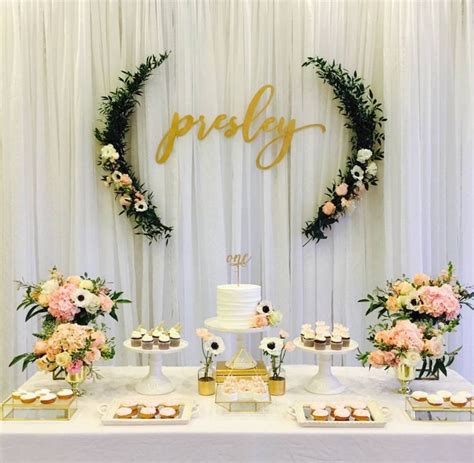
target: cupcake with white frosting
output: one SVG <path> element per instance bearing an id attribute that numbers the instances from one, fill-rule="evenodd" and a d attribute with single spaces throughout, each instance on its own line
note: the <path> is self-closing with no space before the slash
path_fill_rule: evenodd
<path id="1" fill-rule="evenodd" d="M 170 343 L 170 347 L 179 347 L 181 341 L 181 337 L 180 332 L 174 327 L 170 329 L 169 333 Z"/>
<path id="2" fill-rule="evenodd" d="M 146 334 L 142 337 L 141 341 L 141 345 L 142 349 L 147 350 L 152 350 L 153 348 L 154 343 L 152 335 Z"/>
<path id="3" fill-rule="evenodd" d="M 141 347 L 142 334 L 138 331 L 132 331 L 130 340 L 132 348 L 133 347 Z"/>
<path id="4" fill-rule="evenodd" d="M 335 421 L 349 421 L 350 415 L 351 417 L 351 412 L 346 408 L 338 408 L 336 409 L 335 409 L 333 414 Z"/>
<path id="5" fill-rule="evenodd" d="M 159 349 L 162 350 L 168 350 L 170 347 L 170 338 L 167 334 L 163 333 L 159 336 Z"/>

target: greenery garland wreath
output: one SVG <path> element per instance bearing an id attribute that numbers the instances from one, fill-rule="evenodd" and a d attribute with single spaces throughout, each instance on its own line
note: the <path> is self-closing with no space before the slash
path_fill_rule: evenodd
<path id="1" fill-rule="evenodd" d="M 103 102 L 99 110 L 105 119 L 103 122 L 104 126 L 103 130 L 95 129 L 95 137 L 103 145 L 97 162 L 107 173 L 101 177 L 103 182 L 108 187 L 112 186 L 122 208 L 121 214 L 126 214 L 134 223 L 134 229 L 139 234 L 146 236 L 150 242 L 159 238 L 165 238 L 166 244 L 171 236 L 172 227 L 166 226 L 156 212 L 156 207 L 153 203 L 153 193 L 146 190 L 131 167 L 124 158 L 127 150 L 126 135 L 130 127 L 129 120 L 135 109 L 135 105 L 139 102 L 137 97 L 141 96 L 144 84 L 153 70 L 161 65 L 169 57 L 170 51 L 159 55 L 159 60 L 153 55 L 148 57 L 144 63 L 139 66 L 134 74 L 127 71 L 122 71 L 123 76 L 118 77 L 122 86 L 102 98 Z"/>
<path id="2" fill-rule="evenodd" d="M 353 209 L 354 203 L 370 185 L 376 186 L 378 181 L 376 160 L 383 160 L 382 146 L 384 138 L 382 123 L 387 120 L 382 115 L 381 104 L 375 99 L 369 86 L 364 84 L 356 71 L 352 75 L 333 61 L 331 65 L 321 57 L 308 58 L 302 67 L 313 65 L 316 69 L 316 74 L 333 88 L 340 113 L 348 119 L 344 126 L 352 131 L 351 142 L 351 154 L 347 160 L 345 170 L 339 170 L 338 177 L 327 190 L 328 200 L 318 208 L 317 215 L 307 223 L 302 231 L 308 240 L 305 244 L 314 240 L 319 241 L 327 238 L 325 233 L 344 215 Z M 104 129 L 95 129 L 95 137 L 103 145 L 100 152 L 98 163 L 107 173 L 101 177 L 103 182 L 108 187 L 113 186 L 115 195 L 123 209 L 121 214 L 125 213 L 134 223 L 136 233 L 146 236 L 150 241 L 165 238 L 167 244 L 172 232 L 172 228 L 163 224 L 152 201 L 153 193 L 147 191 L 125 159 L 127 149 L 126 135 L 130 127 L 129 120 L 142 93 L 143 86 L 153 70 L 161 65 L 169 56 L 169 51 L 159 55 L 159 59 L 152 55 L 132 73 L 122 70 L 123 76 L 119 77 L 122 86 L 102 98 L 103 102 L 99 111 L 104 117 Z"/>
<path id="3" fill-rule="evenodd" d="M 384 137 L 382 129 L 383 123 L 387 119 L 383 117 L 381 105 L 374 97 L 372 91 L 354 71 L 353 75 L 334 62 L 330 65 L 325 59 L 318 57 L 309 57 L 302 67 L 313 65 L 316 69 L 316 74 L 333 88 L 335 100 L 339 102 L 337 107 L 340 113 L 348 119 L 344 126 L 352 131 L 351 141 L 351 153 L 347 160 L 345 170 L 339 170 L 338 177 L 327 190 L 328 200 L 318 208 L 317 214 L 311 221 L 307 221 L 302 231 L 308 240 L 305 244 L 314 240 L 319 241 L 327 238 L 325 231 L 330 230 L 333 224 L 354 207 L 354 201 L 359 200 L 364 190 L 368 190 L 370 185 L 376 186 L 378 182 L 376 161 L 383 159 L 384 154 L 382 148 Z"/>

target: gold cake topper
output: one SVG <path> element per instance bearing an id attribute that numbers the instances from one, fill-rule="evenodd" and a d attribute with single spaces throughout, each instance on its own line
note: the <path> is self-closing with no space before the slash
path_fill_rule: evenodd
<path id="1" fill-rule="evenodd" d="M 251 256 L 248 254 L 237 254 L 233 255 L 228 255 L 226 260 L 228 264 L 230 264 L 231 267 L 235 267 L 237 271 L 237 285 L 240 285 L 240 267 L 242 267 L 246 266 L 251 259 Z"/>

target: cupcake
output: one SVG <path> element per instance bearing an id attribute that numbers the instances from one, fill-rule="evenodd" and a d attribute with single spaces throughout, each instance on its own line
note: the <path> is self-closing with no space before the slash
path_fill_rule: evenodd
<path id="1" fill-rule="evenodd" d="M 452 395 L 450 391 L 444 390 L 440 390 L 436 392 L 436 396 L 437 395 L 441 397 L 442 397 L 445 402 L 449 402 L 450 399 Z"/>
<path id="2" fill-rule="evenodd" d="M 141 341 L 141 345 L 142 349 L 147 350 L 152 350 L 153 348 L 154 341 L 152 336 L 148 334 L 146 334 L 142 337 Z"/>
<path id="3" fill-rule="evenodd" d="M 46 393 L 48 394 L 41 395 L 40 398 L 40 402 L 43 404 L 51 404 L 55 402 L 57 398 L 57 395 L 53 393 Z"/>
<path id="4" fill-rule="evenodd" d="M 310 404 L 309 407 L 310 408 L 312 412 L 316 410 L 322 409 L 326 409 L 326 403 L 324 402 L 314 402 Z"/>
<path id="5" fill-rule="evenodd" d="M 68 400 L 72 398 L 74 394 L 72 390 L 70 389 L 61 389 L 57 394 L 58 399 L 63 400 Z"/>
<path id="6" fill-rule="evenodd" d="M 155 417 L 157 413 L 157 412 L 156 408 L 152 407 L 144 407 L 142 408 L 141 408 L 139 413 L 139 417 L 143 419 L 151 419 Z"/>
<path id="7" fill-rule="evenodd" d="M 141 347 L 141 342 L 142 336 L 140 332 L 138 331 L 133 331 L 131 334 L 131 346 L 134 347 Z"/>
<path id="8" fill-rule="evenodd" d="M 329 412 L 325 409 L 315 409 L 311 414 L 312 419 L 315 421 L 327 421 L 329 417 Z"/>
<path id="9" fill-rule="evenodd" d="M 350 336 L 348 332 L 344 332 L 341 334 L 342 342 L 342 346 L 344 347 L 348 347 L 350 346 L 350 342 L 351 340 Z"/>
<path id="10" fill-rule="evenodd" d="M 124 400 L 126 401 L 122 401 L 120 405 L 121 408 L 129 408 L 131 411 L 132 416 L 133 416 L 137 415 L 138 411 L 138 403 L 134 400 Z"/>
<path id="11" fill-rule="evenodd" d="M 170 398 L 162 403 L 163 406 L 168 408 L 172 408 L 177 412 L 179 412 L 180 402 L 179 400 L 174 399 Z"/>
<path id="12" fill-rule="evenodd" d="M 468 402 L 468 400 L 465 395 L 459 393 L 452 396 L 451 395 L 450 402 L 454 407 L 461 408 L 465 407 Z"/>
<path id="13" fill-rule="evenodd" d="M 303 344 L 304 341 L 304 336 L 307 331 L 311 330 L 311 324 L 303 324 L 301 328 L 300 335 L 300 339 Z"/>
<path id="14" fill-rule="evenodd" d="M 422 391 L 415 391 L 411 394 L 411 398 L 415 400 L 415 401 L 422 402 L 427 400 L 428 395 L 426 392 Z"/>
<path id="15" fill-rule="evenodd" d="M 174 328 L 171 328 L 169 333 L 170 341 L 170 347 L 179 347 L 181 340 L 181 336 L 179 332 Z"/>
<path id="16" fill-rule="evenodd" d="M 332 336 L 330 341 L 332 350 L 341 350 L 342 346 L 342 340 L 341 336 L 337 335 L 333 335 L 335 336 Z"/>
<path id="17" fill-rule="evenodd" d="M 336 408 L 333 413 L 335 421 L 349 421 L 349 420 L 351 413 L 347 408 Z"/>
<path id="18" fill-rule="evenodd" d="M 142 337 L 146 335 L 147 334 L 147 330 L 144 328 L 140 326 L 137 330 L 141 335 Z"/>
<path id="19" fill-rule="evenodd" d="M 21 395 L 26 394 L 24 393 L 28 392 L 22 389 L 18 389 L 20 390 L 13 391 L 11 395 L 13 400 L 18 401 L 20 400 Z"/>
<path id="20" fill-rule="evenodd" d="M 327 328 L 327 325 L 325 321 L 316 321 L 315 325 L 316 329 Z"/>
<path id="21" fill-rule="evenodd" d="M 161 334 L 163 334 L 164 333 L 160 330 L 156 329 L 152 332 L 152 336 L 154 344 L 154 345 L 159 346 L 159 338 Z"/>
<path id="22" fill-rule="evenodd" d="M 326 337 L 323 335 L 318 334 L 318 335 L 315 336 L 314 345 L 314 346 L 316 350 L 325 350 L 326 346 Z"/>
<path id="23" fill-rule="evenodd" d="M 162 350 L 168 350 L 170 346 L 170 338 L 167 334 L 163 333 L 159 336 L 159 349 Z"/>
<path id="24" fill-rule="evenodd" d="M 162 403 L 157 400 L 150 399 L 148 400 L 143 400 L 141 404 L 143 407 L 154 408 L 156 409 L 154 410 L 158 410 L 158 409 L 161 404 Z"/>
<path id="25" fill-rule="evenodd" d="M 315 338 L 315 334 L 313 330 L 309 330 L 305 332 L 303 340 L 303 343 L 305 347 L 314 347 Z"/>
<path id="26" fill-rule="evenodd" d="M 118 408 L 115 414 L 116 418 L 121 419 L 128 419 L 132 418 L 132 411 L 130 408 L 124 407 L 120 407 L 122 408 Z"/>
<path id="27" fill-rule="evenodd" d="M 444 402 L 443 398 L 435 394 L 431 394 L 427 396 L 427 402 L 431 405 L 436 407 L 441 406 L 442 406 Z"/>
<path id="28" fill-rule="evenodd" d="M 324 334 L 326 341 L 326 345 L 330 345 L 331 343 L 331 335 L 329 331 L 326 331 Z"/>
<path id="29" fill-rule="evenodd" d="M 37 395 L 34 393 L 28 392 L 24 392 L 26 393 L 21 394 L 20 398 L 21 402 L 25 404 L 29 404 L 34 403 L 37 399 Z"/>
<path id="30" fill-rule="evenodd" d="M 344 408 L 340 402 L 328 402 L 327 407 L 329 407 L 331 416 L 334 416 L 334 412 L 335 410 L 340 408 Z"/>
<path id="31" fill-rule="evenodd" d="M 159 411 L 159 415 L 161 419 L 171 419 L 175 418 L 177 413 L 173 408 L 167 407 L 161 407 Z"/>
<path id="32" fill-rule="evenodd" d="M 370 414 L 368 410 L 364 409 L 357 409 L 353 411 L 352 416 L 354 417 L 355 421 L 370 421 Z"/>

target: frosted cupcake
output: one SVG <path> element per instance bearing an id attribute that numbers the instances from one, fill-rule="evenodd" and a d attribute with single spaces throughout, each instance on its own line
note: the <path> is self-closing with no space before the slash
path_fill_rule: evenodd
<path id="1" fill-rule="evenodd" d="M 450 391 L 444 390 L 440 390 L 436 392 L 436 396 L 437 395 L 441 397 L 442 397 L 445 402 L 449 402 L 450 399 L 452 395 Z"/>
<path id="2" fill-rule="evenodd" d="M 40 402 L 45 405 L 52 404 L 57 401 L 57 395 L 53 393 L 46 393 L 48 394 L 41 395 L 40 398 Z"/>
<path id="3" fill-rule="evenodd" d="M 428 395 L 426 392 L 422 391 L 415 391 L 411 394 L 411 398 L 416 401 L 419 402 L 423 402 L 427 400 Z"/>
<path id="4" fill-rule="evenodd" d="M 427 396 L 427 402 L 432 406 L 437 407 L 442 406 L 444 402 L 443 398 L 435 394 L 431 394 Z"/>
<path id="5" fill-rule="evenodd" d="M 59 391 L 58 391 L 57 395 L 59 400 L 68 400 L 72 398 L 74 394 L 72 390 L 70 389 L 63 389 Z"/>
<path id="6" fill-rule="evenodd" d="M 450 402 L 454 407 L 461 408 L 465 407 L 468 402 L 468 400 L 465 395 L 459 393 L 454 395 L 450 398 Z"/>
<path id="7" fill-rule="evenodd" d="M 318 350 L 325 350 L 326 346 L 326 338 L 324 335 L 320 334 L 319 334 L 315 336 L 314 345 L 315 349 Z"/>
<path id="8" fill-rule="evenodd" d="M 170 338 L 167 334 L 163 333 L 159 336 L 159 349 L 162 350 L 168 350 L 170 346 Z"/>
<path id="9" fill-rule="evenodd" d="M 337 335 L 335 335 L 331 337 L 331 349 L 334 350 L 341 350 L 342 346 L 342 340 L 341 336 Z"/>
<path id="10" fill-rule="evenodd" d="M 170 342 L 170 347 L 179 347 L 181 340 L 181 336 L 179 332 L 175 328 L 171 328 L 169 332 Z"/>
<path id="11" fill-rule="evenodd" d="M 368 410 L 364 409 L 357 409 L 353 411 L 352 415 L 356 421 L 369 421 L 370 419 L 370 414 Z"/>
<path id="12" fill-rule="evenodd" d="M 161 419 L 171 419 L 175 418 L 177 413 L 176 412 L 173 408 L 167 407 L 161 407 L 159 411 L 159 415 Z"/>
<path id="13" fill-rule="evenodd" d="M 142 337 L 141 333 L 138 331 L 133 331 L 131 334 L 131 346 L 134 347 L 141 347 L 141 343 Z"/>
<path id="14" fill-rule="evenodd" d="M 301 328 L 300 335 L 300 339 L 303 344 L 304 341 L 304 336 L 307 331 L 311 330 L 311 325 L 309 324 L 303 324 Z"/>
<path id="15" fill-rule="evenodd" d="M 309 330 L 304 333 L 303 343 L 305 347 L 314 347 L 315 338 L 315 334 L 313 330 Z"/>
<path id="16" fill-rule="evenodd" d="M 132 411 L 132 415 L 135 416 L 138 412 L 138 403 L 134 400 L 126 400 L 122 402 L 121 401 L 120 407 L 125 408 L 130 408 Z"/>
<path id="17" fill-rule="evenodd" d="M 335 409 L 333 414 L 335 421 L 349 421 L 350 415 L 351 417 L 351 412 L 346 408 L 338 408 L 336 409 Z"/>
<path id="18" fill-rule="evenodd" d="M 115 414 L 116 418 L 121 419 L 128 419 L 132 418 L 132 411 L 130 408 L 122 407 L 120 408 L 118 408 Z"/>
<path id="19" fill-rule="evenodd" d="M 143 419 L 151 419 L 155 417 L 157 413 L 156 408 L 150 407 L 145 407 L 141 408 L 139 413 L 139 417 Z"/>
<path id="20" fill-rule="evenodd" d="M 162 330 L 156 329 L 152 331 L 152 336 L 154 343 L 154 345 L 159 346 L 159 338 L 161 334 L 163 334 Z"/>
<path id="21" fill-rule="evenodd" d="M 37 399 L 37 395 L 34 393 L 28 392 L 24 392 L 20 397 L 21 402 L 25 404 L 29 404 L 34 403 Z"/>
<path id="22" fill-rule="evenodd" d="M 325 409 L 315 409 L 311 414 L 312 419 L 315 421 L 328 421 L 329 417 L 329 412 Z"/>
<path id="23" fill-rule="evenodd" d="M 152 335 L 146 334 L 142 337 L 141 341 L 141 345 L 142 349 L 147 350 L 152 350 L 153 348 L 154 343 Z"/>
<path id="24" fill-rule="evenodd" d="M 11 395 L 12 395 L 12 399 L 16 401 L 19 401 L 22 394 L 26 394 L 24 393 L 28 392 L 22 389 L 18 389 L 20 390 L 13 391 Z"/>
<path id="25" fill-rule="evenodd" d="M 163 406 L 165 407 L 172 408 L 177 412 L 179 411 L 180 403 L 180 401 L 176 399 L 170 398 L 163 402 Z"/>

